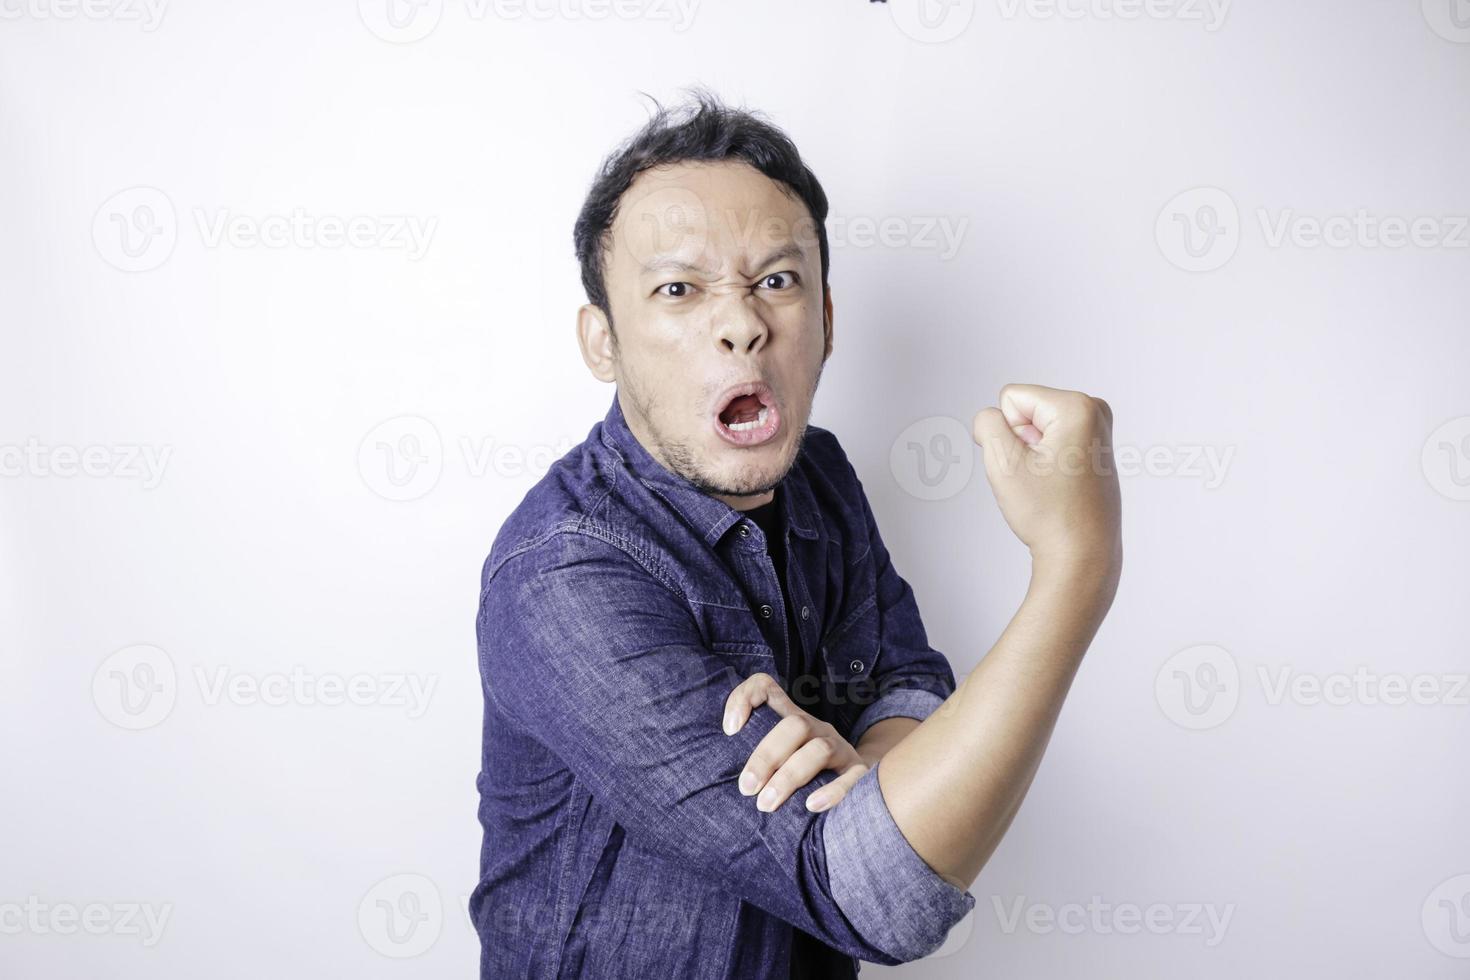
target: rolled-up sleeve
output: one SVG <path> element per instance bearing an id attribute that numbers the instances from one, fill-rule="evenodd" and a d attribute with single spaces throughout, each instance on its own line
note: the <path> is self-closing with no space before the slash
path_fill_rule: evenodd
<path id="1" fill-rule="evenodd" d="M 878 779 L 879 760 L 833 810 L 824 835 L 832 893 L 856 928 L 870 941 L 904 963 L 922 957 L 938 949 L 953 926 L 975 906 L 973 894 L 940 876 L 918 855 L 901 832 L 886 806 Z"/>
<path id="2" fill-rule="evenodd" d="M 807 795 L 836 777 L 828 771 L 805 785 L 774 813 L 762 813 L 736 786 L 745 761 L 780 718 L 768 706 L 759 706 L 739 733 L 727 737 L 721 727 L 725 698 L 750 669 L 705 648 L 689 604 L 669 575 L 640 554 L 593 534 L 570 530 L 556 533 L 485 570 L 477 627 L 483 688 L 504 718 L 547 746 L 630 835 L 848 955 L 889 966 L 924 954 L 973 906 L 973 899 L 936 876 L 908 846 L 888 812 L 871 770 L 838 806 L 815 815 L 804 808 Z"/>
<path id="3" fill-rule="evenodd" d="M 924 690 L 895 690 L 883 695 L 862 711 L 849 736 L 850 743 L 856 745 L 871 726 L 888 718 L 905 717 L 921 721 L 925 719 L 942 705 L 944 700 L 937 694 Z"/>

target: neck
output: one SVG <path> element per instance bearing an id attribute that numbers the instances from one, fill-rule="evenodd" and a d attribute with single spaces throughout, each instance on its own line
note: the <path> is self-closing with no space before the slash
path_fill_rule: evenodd
<path id="1" fill-rule="evenodd" d="M 775 491 L 771 490 L 762 494 L 733 496 L 727 495 L 714 495 L 720 500 L 735 510 L 744 512 L 774 501 Z"/>

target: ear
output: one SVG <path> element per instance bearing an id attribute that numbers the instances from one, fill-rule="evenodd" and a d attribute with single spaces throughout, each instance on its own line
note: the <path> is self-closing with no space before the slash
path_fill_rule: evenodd
<path id="1" fill-rule="evenodd" d="M 824 320 L 824 352 L 822 360 L 824 364 L 831 355 L 833 348 L 832 338 L 833 334 L 833 307 L 830 287 L 824 290 L 823 316 Z"/>
<path id="2" fill-rule="evenodd" d="M 579 345 L 584 361 L 595 378 L 605 382 L 615 381 L 617 354 L 615 341 L 605 312 L 595 305 L 585 303 L 577 311 L 577 332 Z"/>

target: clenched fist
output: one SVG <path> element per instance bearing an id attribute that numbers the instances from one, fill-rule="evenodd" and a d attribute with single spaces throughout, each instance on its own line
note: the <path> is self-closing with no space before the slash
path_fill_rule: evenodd
<path id="1" fill-rule="evenodd" d="M 1121 565 L 1120 508 L 1119 484 L 1112 456 L 1112 411 L 1106 402 L 1079 392 L 1012 383 L 1000 389 L 999 407 L 987 407 L 975 415 L 972 436 L 983 448 L 986 474 L 1007 524 L 1031 552 L 1034 562 L 1095 569 L 1115 579 Z"/>

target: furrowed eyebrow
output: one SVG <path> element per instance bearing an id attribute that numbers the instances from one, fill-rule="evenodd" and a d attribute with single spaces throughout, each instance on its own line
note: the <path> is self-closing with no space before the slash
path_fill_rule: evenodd
<path id="1" fill-rule="evenodd" d="M 694 272 L 709 276 L 714 274 L 702 266 L 682 260 L 674 256 L 657 256 L 643 266 L 643 274 L 675 273 Z M 755 269 L 763 269 L 779 261 L 803 258 L 803 253 L 799 245 L 791 242 L 775 249 L 754 266 Z"/>
<path id="2" fill-rule="evenodd" d="M 707 275 L 711 274 L 704 267 L 672 257 L 656 257 L 643 266 L 644 274 L 692 272 L 696 272 Z"/>

